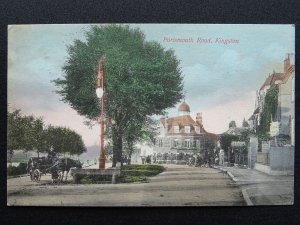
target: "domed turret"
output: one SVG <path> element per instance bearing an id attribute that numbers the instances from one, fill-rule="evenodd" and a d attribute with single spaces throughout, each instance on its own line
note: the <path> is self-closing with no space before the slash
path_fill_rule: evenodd
<path id="1" fill-rule="evenodd" d="M 178 109 L 179 114 L 182 115 L 189 115 L 190 111 L 190 108 L 188 104 L 184 101 L 184 102 L 181 103 Z"/>

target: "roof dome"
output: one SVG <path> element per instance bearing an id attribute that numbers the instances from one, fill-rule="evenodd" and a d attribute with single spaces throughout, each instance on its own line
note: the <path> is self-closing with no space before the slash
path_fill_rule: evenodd
<path id="1" fill-rule="evenodd" d="M 190 112 L 190 108 L 188 104 L 184 101 L 185 102 L 181 103 L 178 109 L 179 112 Z"/>

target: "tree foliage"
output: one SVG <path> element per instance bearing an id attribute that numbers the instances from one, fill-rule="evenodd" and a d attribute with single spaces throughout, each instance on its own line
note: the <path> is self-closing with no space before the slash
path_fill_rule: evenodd
<path id="1" fill-rule="evenodd" d="M 74 131 L 67 128 L 59 127 L 55 127 L 51 126 L 45 127 L 43 119 L 34 117 L 33 115 L 29 116 L 21 114 L 21 110 L 17 109 L 12 112 L 8 112 L 7 117 L 8 124 L 7 135 L 7 149 L 12 156 L 13 150 L 34 151 L 38 153 L 50 151 L 51 145 L 57 153 L 65 153 L 76 154 L 78 155 L 86 151 L 86 149 L 81 136 Z"/>
<path id="2" fill-rule="evenodd" d="M 271 119 L 276 117 L 277 110 L 278 104 L 278 94 L 279 90 L 278 85 L 272 85 L 267 91 L 265 98 L 263 107 L 260 119 L 260 124 L 258 128 L 258 135 L 262 138 L 264 139 L 268 137 L 270 135 L 268 134 L 270 127 Z"/>
<path id="3" fill-rule="evenodd" d="M 52 147 L 54 152 L 64 154 L 68 153 L 72 155 L 79 155 L 85 152 L 86 152 L 86 148 L 82 139 L 80 135 L 73 131 L 68 128 L 62 127 L 58 127 L 52 126 L 50 125 L 47 129 L 47 134 L 48 138 L 47 143 L 49 147 Z"/>
<path id="4" fill-rule="evenodd" d="M 129 163 L 130 163 L 132 154 L 137 150 L 134 146 L 137 142 L 141 141 L 151 143 L 155 142 L 154 141 L 155 132 L 153 128 L 154 122 L 149 118 L 148 117 L 146 121 L 132 121 L 132 122 L 128 127 L 124 133 L 123 138 L 124 136 L 125 147 L 124 145 L 125 152 L 128 156 Z"/>
<path id="5" fill-rule="evenodd" d="M 45 133 L 43 127 L 44 123 L 42 118 L 36 118 L 32 115 L 30 116 L 22 115 L 20 108 L 12 112 L 8 112 L 7 115 L 8 126 L 7 127 L 7 148 L 11 155 L 14 150 L 21 150 L 28 151 L 33 150 L 39 153 L 45 151 L 46 140 Z"/>
<path id="6" fill-rule="evenodd" d="M 105 55 L 105 71 L 106 75 L 105 84 L 105 113 L 116 122 L 112 129 L 112 135 L 114 154 L 114 161 L 112 165 L 121 160 L 122 142 L 123 133 L 132 128 L 132 123 L 145 121 L 146 116 L 163 113 L 163 110 L 169 107 L 173 107 L 183 96 L 182 90 L 183 86 L 182 82 L 183 78 L 179 66 L 179 61 L 172 50 L 166 50 L 159 44 L 155 42 L 145 40 L 145 36 L 140 29 L 132 29 L 126 25 L 108 25 L 103 27 L 93 26 L 86 33 L 86 41 L 75 40 L 72 44 L 68 46 L 68 57 L 63 68 L 65 73 L 63 79 L 58 79 L 54 81 L 57 87 L 59 88 L 58 93 L 62 96 L 62 100 L 68 103 L 80 114 L 91 120 L 99 119 L 100 111 L 99 102 L 95 93 L 97 66 L 100 57 Z"/>
<path id="7" fill-rule="evenodd" d="M 11 152 L 16 149 L 20 149 L 23 148 L 22 144 L 24 141 L 25 128 L 24 124 L 24 120 L 22 116 L 21 115 L 20 110 L 15 110 L 15 111 L 7 113 L 7 149 Z"/>
<path id="8" fill-rule="evenodd" d="M 222 134 L 220 137 L 220 141 L 221 149 L 224 149 L 226 152 L 231 145 L 232 140 L 233 141 L 237 141 L 239 140 L 238 136 L 229 134 L 224 133 L 226 134 Z"/>

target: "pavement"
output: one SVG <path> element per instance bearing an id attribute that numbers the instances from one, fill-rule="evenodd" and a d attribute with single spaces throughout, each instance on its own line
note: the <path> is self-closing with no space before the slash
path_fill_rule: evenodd
<path id="1" fill-rule="evenodd" d="M 50 176 L 42 176 L 40 183 L 31 182 L 29 177 L 7 179 L 7 204 L 10 206 L 239 206 L 246 205 L 241 192 L 238 186 L 219 171 L 212 168 L 207 168 L 191 167 L 184 165 L 172 165 L 168 164 L 163 166 L 167 167 L 164 172 L 151 178 L 148 183 L 131 183 L 109 184 L 90 184 L 86 185 L 82 184 L 77 185 L 70 182 L 58 185 L 50 184 Z"/>
<path id="2" fill-rule="evenodd" d="M 214 168 L 219 170 L 228 175 L 241 189 L 244 198 L 248 206 L 259 205 L 294 205 L 294 176 L 279 176 L 269 175 L 254 169 L 246 169 L 235 167 L 230 167 L 214 166 Z"/>

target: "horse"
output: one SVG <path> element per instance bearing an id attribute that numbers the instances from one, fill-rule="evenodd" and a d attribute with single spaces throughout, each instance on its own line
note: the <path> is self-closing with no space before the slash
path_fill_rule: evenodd
<path id="1" fill-rule="evenodd" d="M 82 166 L 79 160 L 74 160 L 70 158 L 59 158 L 54 164 L 51 169 L 52 181 L 53 184 L 57 179 L 60 182 L 62 182 L 65 176 L 65 181 L 67 181 L 68 175 L 70 171 L 71 168 L 82 168 Z"/>
<path id="2" fill-rule="evenodd" d="M 47 160 L 45 157 L 32 157 L 28 159 L 26 170 L 30 177 L 31 181 L 40 181 L 41 176 L 42 172 L 42 170 L 41 165 L 42 165 L 46 164 Z"/>

